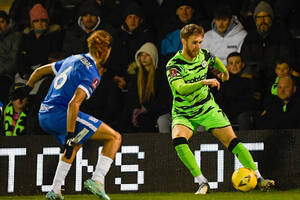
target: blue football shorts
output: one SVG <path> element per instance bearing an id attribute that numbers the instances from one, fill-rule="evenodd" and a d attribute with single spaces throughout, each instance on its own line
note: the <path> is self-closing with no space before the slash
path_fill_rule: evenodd
<path id="1" fill-rule="evenodd" d="M 39 114 L 39 122 L 42 129 L 56 138 L 60 144 L 64 145 L 67 133 L 67 109 L 65 108 L 60 107 L 58 108 L 53 108 L 49 111 L 45 112 L 45 111 L 41 112 L 40 110 Z M 99 127 L 101 125 L 102 121 L 95 118 L 94 117 L 80 111 L 79 110 L 78 116 L 76 120 L 75 132 L 74 134 L 75 136 L 83 132 L 84 132 L 85 137 L 81 138 L 78 144 L 82 144 L 92 136 L 96 131 Z"/>

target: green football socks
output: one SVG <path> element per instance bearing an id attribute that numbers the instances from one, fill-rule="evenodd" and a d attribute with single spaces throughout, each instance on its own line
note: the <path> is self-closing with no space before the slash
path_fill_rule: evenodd
<path id="1" fill-rule="evenodd" d="M 196 177 L 200 176 L 202 173 L 195 159 L 194 155 L 191 151 L 188 145 L 189 144 L 180 144 L 176 146 L 175 145 L 175 149 L 177 153 L 177 154 L 186 167 L 187 167 L 193 176 Z"/>
<path id="2" fill-rule="evenodd" d="M 240 162 L 244 167 L 252 169 L 253 171 L 257 170 L 257 166 L 256 166 L 250 153 L 245 147 L 242 143 L 239 143 L 233 148 L 232 153 L 235 154 Z"/>

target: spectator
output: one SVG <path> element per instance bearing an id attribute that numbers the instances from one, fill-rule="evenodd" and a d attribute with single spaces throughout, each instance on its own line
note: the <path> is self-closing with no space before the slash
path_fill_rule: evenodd
<path id="1" fill-rule="evenodd" d="M 161 42 L 161 54 L 163 57 L 163 62 L 168 61 L 178 50 L 182 49 L 182 46 L 180 38 L 180 32 L 181 28 L 188 24 L 192 23 L 196 24 L 200 24 L 204 25 L 204 29 L 206 27 L 207 21 L 205 17 L 201 13 L 194 9 L 196 6 L 195 1 L 191 0 L 176 0 L 174 5 L 175 9 L 174 10 L 176 14 L 171 15 L 171 19 L 169 16 L 164 22 L 160 31 L 162 35 L 158 38 Z"/>
<path id="2" fill-rule="evenodd" d="M 227 56 L 232 52 L 240 52 L 241 47 L 245 37 L 246 37 L 247 33 L 244 29 L 242 24 L 239 21 L 237 17 L 232 15 L 231 7 L 227 3 L 222 3 L 217 6 L 213 12 L 214 18 L 212 22 L 212 29 L 206 32 L 203 39 L 202 48 L 210 49 L 210 51 L 214 54 L 226 65 L 227 60 Z"/>
<path id="3" fill-rule="evenodd" d="M 162 20 L 159 16 L 159 4 L 157 1 L 141 0 L 125 0 L 119 1 L 121 0 L 116 0 L 104 1 L 102 0 L 101 3 L 105 9 L 107 14 L 107 16 L 106 14 L 107 19 L 112 26 L 117 29 L 122 25 L 124 21 L 122 17 L 119 16 L 121 15 L 117 15 L 114 13 L 121 13 L 131 4 L 135 4 L 135 3 L 139 5 L 143 11 L 144 15 L 144 19 L 146 23 L 151 25 L 151 27 L 153 27 L 155 23 L 156 25 L 158 20 Z"/>
<path id="4" fill-rule="evenodd" d="M 128 72 L 131 76 L 128 86 L 129 89 L 121 119 L 119 123 L 123 132 L 157 132 L 156 124 L 159 116 L 170 112 L 170 103 L 171 95 L 166 78 L 165 73 L 166 73 L 164 68 L 159 67 L 158 60 L 158 51 L 154 44 L 147 42 L 136 52 L 135 57 L 136 62 L 132 63 L 128 68 Z"/>
<path id="5" fill-rule="evenodd" d="M 278 82 L 279 78 L 286 76 L 295 76 L 294 78 L 296 86 L 298 86 L 299 82 L 295 81 L 297 80 L 296 75 L 297 77 L 298 72 L 294 71 L 286 60 L 282 59 L 277 59 L 276 62 L 275 71 L 273 79 L 273 81 L 271 81 L 268 87 L 267 93 L 264 99 L 264 107 L 268 106 L 271 102 L 275 95 L 276 97 L 278 93 L 277 92 Z"/>
<path id="6" fill-rule="evenodd" d="M 285 76 L 280 78 L 279 77 L 277 91 L 278 92 L 277 96 L 261 115 L 259 119 L 259 128 L 262 129 L 300 129 L 300 120 L 299 116 L 300 108 L 300 101 L 299 97 L 295 96 L 296 90 L 296 86 L 294 81 L 292 77 L 288 76 Z"/>
<path id="7" fill-rule="evenodd" d="M 256 26 L 253 20 L 254 16 L 254 12 L 256 7 L 261 0 L 243 0 L 241 4 L 241 6 L 239 10 L 239 14 L 240 18 L 239 18 L 241 22 L 244 26 L 247 31 L 254 30 L 256 29 Z M 273 0 L 264 0 L 269 4 L 273 7 Z"/>
<path id="8" fill-rule="evenodd" d="M 16 59 L 19 46 L 19 43 L 21 38 L 21 34 L 15 30 L 15 26 L 13 21 L 9 19 L 8 15 L 3 11 L 0 11 L 0 75 L 7 75 L 13 78 L 17 70 L 17 68 Z"/>
<path id="9" fill-rule="evenodd" d="M 86 40 L 94 31 L 102 29 L 108 32 L 112 35 L 114 35 L 114 29 L 108 24 L 103 19 L 100 12 L 101 10 L 98 4 L 94 1 L 89 0 L 80 3 L 77 7 L 77 24 L 71 24 L 66 30 L 66 31 L 63 43 L 63 50 L 67 56 L 73 55 L 81 53 L 88 53 L 88 48 Z"/>
<path id="10" fill-rule="evenodd" d="M 27 114 L 27 110 L 26 106 L 28 101 L 28 98 L 26 98 L 22 99 L 15 94 L 15 92 L 19 87 L 23 87 L 26 85 L 22 83 L 17 83 L 12 86 L 10 93 L 10 99 L 9 103 L 5 106 L 3 113 L 4 113 L 3 120 L 3 132 L 4 132 L 6 136 L 16 136 L 29 134 L 28 133 L 26 124 L 28 119 Z"/>
<path id="11" fill-rule="evenodd" d="M 147 42 L 156 42 L 153 31 L 150 28 L 148 24 L 144 20 L 144 14 L 142 8 L 136 3 L 132 2 L 124 9 L 122 15 L 123 19 L 123 23 L 117 32 L 116 44 L 118 44 L 116 55 L 118 56 L 116 60 L 112 58 L 112 60 L 118 61 L 112 64 L 113 69 L 114 79 L 119 88 L 126 91 L 127 77 L 128 79 L 127 67 L 129 64 L 135 61 L 135 54 L 141 45 Z"/>
<path id="12" fill-rule="evenodd" d="M 9 19 L 8 15 L 3 11 L 1 9 L 0 14 L 0 90 L 1 92 L 0 97 L 0 101 L 1 101 L 6 105 L 8 102 L 8 97 L 9 89 L 11 86 L 13 82 L 15 73 L 17 72 L 17 65 L 16 60 L 18 52 L 19 45 L 21 37 L 21 34 L 15 30 L 15 25 L 13 21 Z"/>
<path id="13" fill-rule="evenodd" d="M 11 6 L 9 11 L 9 15 L 12 20 L 16 22 L 18 30 L 19 32 L 23 31 L 26 27 L 30 26 L 30 17 L 29 12 L 34 5 L 37 4 L 41 4 L 47 11 L 51 20 L 51 21 L 48 22 L 51 24 L 57 24 L 61 25 L 62 24 L 63 14 L 64 14 L 62 5 L 61 0 L 14 0 Z"/>
<path id="14" fill-rule="evenodd" d="M 243 72 L 245 64 L 242 60 L 240 53 L 236 52 L 233 52 L 228 55 L 227 60 L 227 68 L 231 78 L 227 81 L 223 82 L 219 92 L 216 93 L 216 100 L 220 105 L 223 109 L 234 126 L 237 125 L 239 130 L 248 130 L 254 128 L 254 124 L 253 117 L 257 114 L 259 110 L 260 100 L 260 93 L 257 82 L 250 76 Z"/>
<path id="15" fill-rule="evenodd" d="M 246 70 L 259 78 L 264 86 L 269 82 L 271 77 L 273 73 L 273 66 L 275 66 L 275 62 L 276 58 L 283 58 L 287 60 L 291 63 L 293 63 L 295 56 L 295 49 L 292 38 L 288 31 L 277 26 L 274 20 L 274 14 L 272 9 L 270 5 L 265 1 L 261 1 L 256 7 L 254 13 L 254 18 L 256 26 L 256 30 L 251 30 L 246 37 L 244 41 L 241 49 L 241 53 L 243 58 L 247 65 L 247 69 Z"/>
<path id="16" fill-rule="evenodd" d="M 51 53 L 61 50 L 62 37 L 62 33 L 59 25 L 57 24 L 49 25 L 49 21 L 50 21 L 47 10 L 40 4 L 35 4 L 30 11 L 30 20 L 31 26 L 24 29 L 24 32 L 22 37 L 19 51 L 18 64 L 18 69 L 19 77 L 17 73 L 15 82 L 25 81 L 21 79 L 28 79 L 33 70 L 37 67 L 48 62 L 48 58 Z"/>

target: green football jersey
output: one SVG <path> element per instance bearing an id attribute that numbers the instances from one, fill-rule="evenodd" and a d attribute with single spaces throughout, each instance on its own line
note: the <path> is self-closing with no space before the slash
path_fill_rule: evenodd
<path id="1" fill-rule="evenodd" d="M 167 64 L 167 74 L 168 80 L 173 96 L 173 100 L 172 117 L 183 116 L 189 119 L 194 117 L 200 114 L 204 114 L 209 111 L 203 109 L 203 104 L 213 98 L 207 85 L 203 85 L 201 88 L 190 93 L 185 95 L 182 95 L 177 92 L 172 84 L 172 82 L 179 79 L 183 79 L 185 83 L 194 83 L 206 79 L 208 70 L 208 68 L 214 66 L 215 62 L 215 57 L 209 51 L 205 49 L 200 49 L 198 56 L 193 59 L 193 61 L 189 61 L 182 56 L 182 51 L 178 51 L 175 56 L 171 58 Z"/>

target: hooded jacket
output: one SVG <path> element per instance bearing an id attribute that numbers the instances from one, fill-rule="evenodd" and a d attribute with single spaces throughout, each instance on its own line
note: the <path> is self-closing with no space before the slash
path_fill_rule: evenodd
<path id="1" fill-rule="evenodd" d="M 141 64 L 138 58 L 138 55 L 142 52 L 144 52 L 150 55 L 154 64 L 155 69 L 157 69 L 158 65 L 158 53 L 157 49 L 153 43 L 149 42 L 146 43 L 136 52 L 135 56 L 135 60 L 138 66 L 141 66 Z"/>
<path id="2" fill-rule="evenodd" d="M 18 51 L 19 46 L 21 38 L 21 33 L 15 31 L 14 28 L 14 23 L 11 21 L 8 25 L 7 31 L 1 34 L 0 35 L 0 75 L 5 74 L 10 76 L 13 78 L 17 70 L 17 63 L 16 63 Z"/>
<path id="3" fill-rule="evenodd" d="M 214 21 L 212 23 L 212 29 L 206 32 L 203 39 L 202 48 L 208 49 L 219 58 L 226 66 L 227 62 L 227 56 L 232 52 L 240 52 L 245 36 L 246 38 L 247 32 L 236 16 L 233 16 L 231 21 L 224 36 L 221 35 L 218 31 L 216 25 Z"/>

